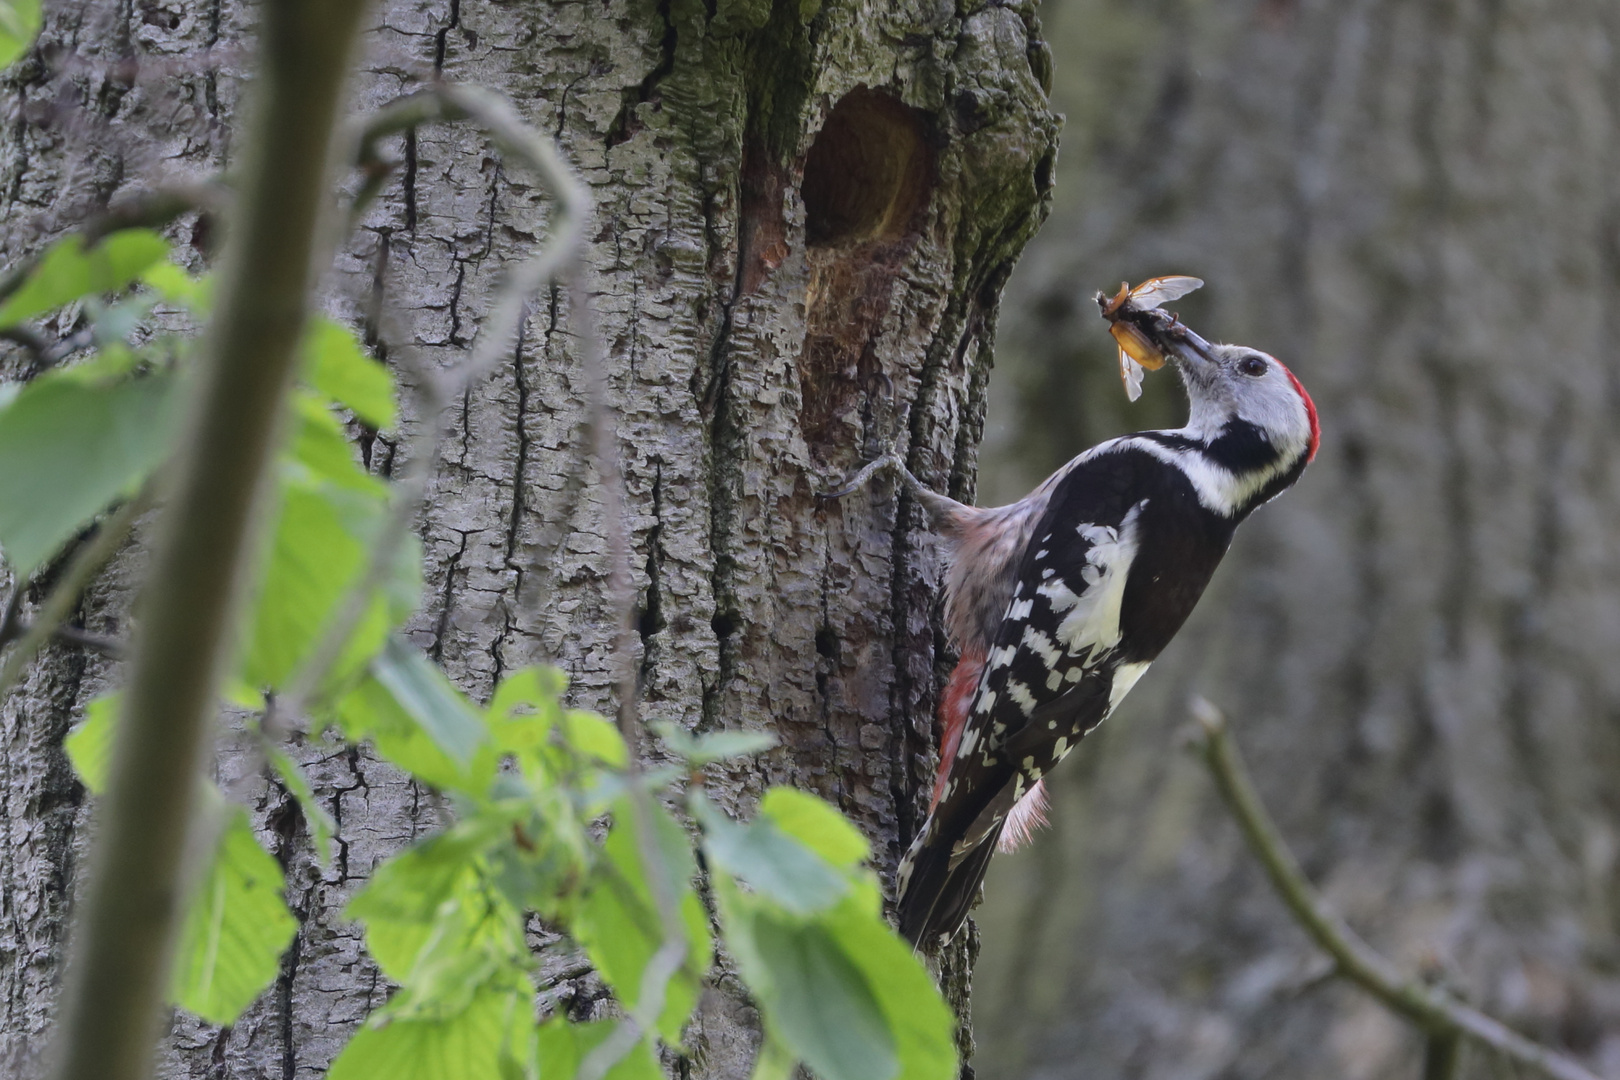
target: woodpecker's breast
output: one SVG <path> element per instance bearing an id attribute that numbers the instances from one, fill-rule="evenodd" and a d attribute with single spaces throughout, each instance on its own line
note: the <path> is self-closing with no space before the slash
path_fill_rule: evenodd
<path id="1" fill-rule="evenodd" d="M 1130 554 L 1116 595 L 1097 613 L 1117 617 L 1116 657 L 1120 663 L 1139 663 L 1155 659 L 1189 616 L 1229 546 L 1237 522 L 1211 511 L 1201 500 L 1195 484 L 1185 472 L 1127 443 L 1091 462 L 1057 489 L 1038 531 L 1060 543 L 1066 532 L 1077 530 L 1082 541 L 1089 523 L 1100 517 L 1130 524 Z M 1056 564 L 1055 575 L 1089 589 L 1094 546 L 1087 540 L 1085 546 Z M 1097 514 L 1101 501 L 1113 514 Z M 1032 570 L 1038 575 L 1046 572 L 1038 566 Z M 1037 565 L 1042 546 L 1036 545 Z"/>

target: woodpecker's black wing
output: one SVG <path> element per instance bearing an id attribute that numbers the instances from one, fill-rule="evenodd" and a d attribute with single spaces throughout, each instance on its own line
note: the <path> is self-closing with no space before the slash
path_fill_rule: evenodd
<path id="1" fill-rule="evenodd" d="M 973 901 L 1009 810 L 1047 769 L 1107 712 L 1123 586 L 1139 542 L 1140 494 L 1138 453 L 1104 452 L 1078 465 L 1054 487 L 1017 574 L 1014 595 L 998 627 L 942 797 L 901 866 L 900 932 L 914 943 L 956 930 Z"/>
<path id="2" fill-rule="evenodd" d="M 1009 811 L 1016 802 L 1104 718 L 1184 621 L 1228 544 L 1232 528 L 1203 510 L 1185 473 L 1124 440 L 1078 464 L 1054 489 L 1019 569 L 1014 595 L 998 628 L 943 794 L 900 869 L 900 930 L 913 944 L 954 932 L 971 906 Z"/>

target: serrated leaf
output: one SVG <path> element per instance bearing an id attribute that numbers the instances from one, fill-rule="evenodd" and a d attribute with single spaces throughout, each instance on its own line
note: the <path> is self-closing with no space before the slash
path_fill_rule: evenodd
<path id="1" fill-rule="evenodd" d="M 454 1015 L 440 1018 L 392 1019 L 384 1011 L 356 1033 L 330 1067 L 326 1080 L 494 1080 L 513 1071 L 522 1076 L 532 1060 L 532 1017 L 528 997 L 521 987 L 494 987 L 476 993 L 466 1008 Z"/>
<path id="2" fill-rule="evenodd" d="M 834 866 L 846 869 L 865 861 L 870 855 L 870 844 L 864 836 L 836 807 L 809 793 L 785 786 L 775 786 L 767 791 L 760 804 L 760 815 L 785 833 L 797 839 Z"/>
<path id="3" fill-rule="evenodd" d="M 554 1077 L 568 1080 L 577 1075 L 580 1065 L 590 1053 L 612 1033 L 617 1024 L 606 1020 L 574 1024 L 562 1018 L 554 1018 L 540 1026 L 538 1033 L 538 1056 L 541 1078 Z M 604 1080 L 662 1080 L 663 1074 L 649 1046 L 643 1041 L 638 1043 L 605 1074 Z"/>
<path id="4" fill-rule="evenodd" d="M 157 233 L 143 229 L 131 229 L 112 233 L 95 246 L 86 250 L 82 236 L 74 235 L 57 242 L 46 251 L 20 288 L 0 306 L 0 327 L 9 327 L 84 297 L 123 289 L 138 279 L 148 268 L 166 258 L 170 247 Z M 0 27 L 0 50 L 5 48 L 4 30 Z"/>
<path id="5" fill-rule="evenodd" d="M 0 412 L 0 546 L 18 576 L 28 575 L 114 500 L 132 494 L 170 451 L 180 380 L 166 373 L 101 385 L 86 384 L 63 373 L 52 373 L 27 384 Z"/>
<path id="6" fill-rule="evenodd" d="M 317 317 L 310 325 L 303 347 L 305 376 L 313 387 L 350 410 L 372 428 L 380 429 L 392 426 L 396 418 L 393 377 L 384 366 L 368 356 L 352 331 L 331 319 Z"/>
<path id="7" fill-rule="evenodd" d="M 64 741 L 64 749 L 79 779 L 92 794 L 99 795 L 104 791 L 111 760 L 113 741 L 121 700 L 121 694 L 115 693 L 95 698 L 87 704 L 85 718 L 72 729 Z"/>
<path id="8" fill-rule="evenodd" d="M 40 0 L 0 0 L 0 69 L 7 67 L 25 53 L 37 35 L 41 25 Z"/>
<path id="9" fill-rule="evenodd" d="M 664 941 L 663 922 L 645 872 L 635 834 L 634 815 L 627 799 L 615 804 L 613 826 L 604 845 L 602 862 L 594 871 L 569 927 L 586 950 L 593 964 L 626 1009 L 634 1010 L 640 1000 L 642 977 L 647 965 Z M 713 958 L 707 915 L 690 882 L 697 869 L 688 837 L 679 824 L 661 807 L 653 807 L 653 826 L 668 893 L 678 898 L 680 921 L 686 932 L 688 950 L 684 964 L 669 982 L 657 1029 L 667 1041 L 676 1042 L 701 990 L 702 978 Z"/>
<path id="10" fill-rule="evenodd" d="M 170 994 L 178 1005 L 212 1024 L 231 1024 L 275 978 L 280 968 L 280 957 L 295 933 L 298 925 L 283 898 L 284 880 L 280 866 L 257 842 L 244 809 L 231 806 L 209 868 L 192 900 L 183 928 Z"/>
<path id="11" fill-rule="evenodd" d="M 207 315 L 211 309 L 213 278 L 208 275 L 194 277 L 172 262 L 158 262 L 141 274 L 141 281 L 153 290 L 163 299 L 184 308 L 197 315 Z"/>
<path id="12" fill-rule="evenodd" d="M 848 956 L 827 928 L 817 922 L 799 923 L 761 912 L 754 919 L 752 944 L 768 975 L 770 989 L 767 1007 L 772 1026 L 789 1050 L 824 1080 L 893 1080 L 901 1072 L 896 1044 L 865 972 Z"/>
<path id="13" fill-rule="evenodd" d="M 329 865 L 332 857 L 332 843 L 336 833 L 336 824 L 331 815 L 319 801 L 304 769 L 281 748 L 272 746 L 268 754 L 271 764 L 283 785 L 293 797 L 304 819 L 318 858 L 322 865 Z"/>
<path id="14" fill-rule="evenodd" d="M 811 849 L 763 817 L 747 825 L 733 821 L 700 794 L 692 796 L 693 811 L 704 831 L 704 849 L 713 864 L 740 878 L 784 910 L 797 915 L 809 915 L 835 904 L 849 892 L 849 881 Z"/>
<path id="15" fill-rule="evenodd" d="M 566 678 L 561 671 L 549 666 L 531 666 L 511 673 L 501 680 L 485 712 L 485 722 L 498 748 L 505 753 L 538 749 L 543 744 L 564 715 L 559 700 L 566 687 Z"/>

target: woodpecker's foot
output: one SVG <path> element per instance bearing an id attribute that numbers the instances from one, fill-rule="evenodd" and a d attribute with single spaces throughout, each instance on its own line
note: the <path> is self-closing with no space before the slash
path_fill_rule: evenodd
<path id="1" fill-rule="evenodd" d="M 818 498 L 828 500 L 840 498 L 851 494 L 865 486 L 880 473 L 892 470 L 904 477 L 911 485 L 921 485 L 910 473 L 903 460 L 892 447 L 887 453 L 869 462 L 856 473 L 841 487 L 834 491 L 819 493 Z"/>
<path id="2" fill-rule="evenodd" d="M 829 500 L 839 498 L 857 491 L 882 472 L 894 472 L 910 494 L 924 509 L 934 527 L 949 530 L 959 528 L 977 515 L 978 511 L 929 489 L 913 474 L 897 451 L 891 449 L 888 453 L 866 464 L 838 490 L 819 494 L 819 498 Z"/>

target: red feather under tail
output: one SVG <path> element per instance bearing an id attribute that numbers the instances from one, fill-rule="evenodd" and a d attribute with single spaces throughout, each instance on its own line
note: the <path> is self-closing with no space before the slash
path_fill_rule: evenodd
<path id="1" fill-rule="evenodd" d="M 941 799 L 964 731 L 970 705 L 977 690 L 986 660 L 985 652 L 978 650 L 970 650 L 963 653 L 947 684 L 939 710 L 941 729 L 940 757 L 930 807 L 931 814 Z"/>

